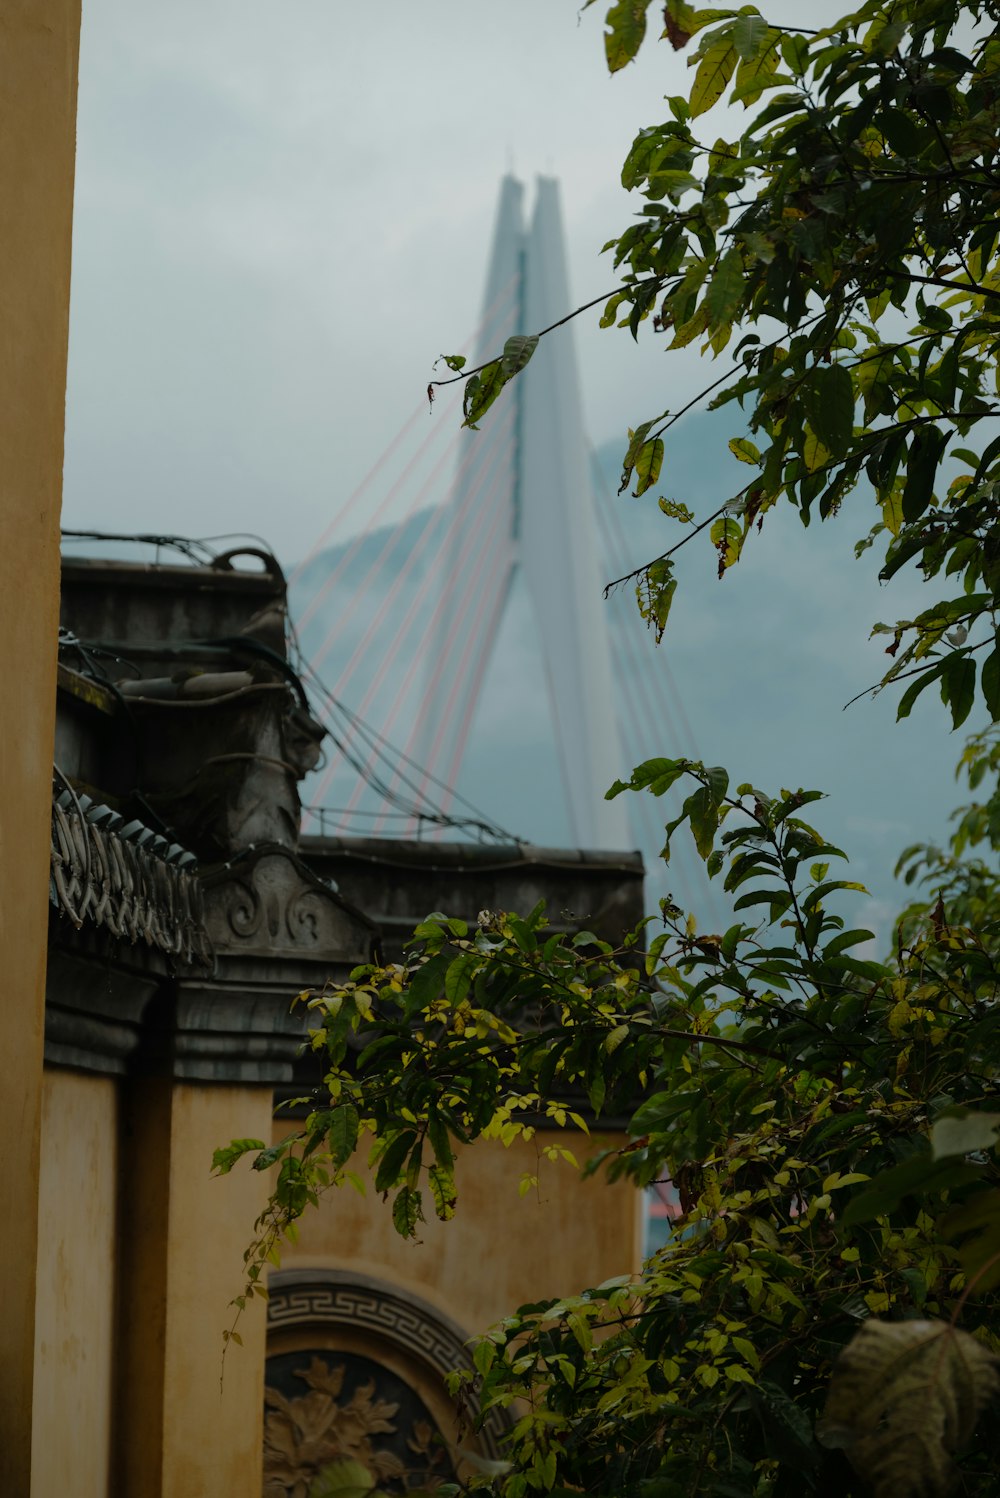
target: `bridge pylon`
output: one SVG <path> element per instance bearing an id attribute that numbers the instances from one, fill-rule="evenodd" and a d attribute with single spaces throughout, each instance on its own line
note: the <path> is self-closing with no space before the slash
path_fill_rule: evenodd
<path id="1" fill-rule="evenodd" d="M 604 801 L 604 791 L 622 771 L 609 645 L 596 544 L 589 444 L 586 439 L 572 325 L 567 325 L 541 340 L 527 368 L 506 389 L 476 432 L 464 433 L 457 478 L 447 503 L 452 507 L 443 572 L 444 592 L 426 668 L 426 680 L 415 743 L 415 757 L 451 786 L 456 785 L 473 717 L 517 569 L 521 571 L 530 601 L 545 679 L 574 845 L 585 848 L 622 849 L 631 843 L 624 804 Z M 530 221 L 525 218 L 524 185 L 509 175 L 502 181 L 485 290 L 483 320 L 472 363 L 478 365 L 496 355 L 511 334 L 538 332 L 572 309 L 557 181 L 539 177 Z M 483 557 L 477 572 L 461 562 L 475 552 Z"/>

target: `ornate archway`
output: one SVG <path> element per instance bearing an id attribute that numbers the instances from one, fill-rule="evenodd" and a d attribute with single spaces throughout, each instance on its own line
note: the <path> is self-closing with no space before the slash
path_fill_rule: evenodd
<path id="1" fill-rule="evenodd" d="M 459 1429 L 458 1412 L 443 1383 L 446 1373 L 472 1366 L 464 1332 L 436 1310 L 374 1278 L 330 1269 L 298 1269 L 272 1273 L 269 1284 L 267 1357 L 265 1379 L 264 1498 L 305 1498 L 317 1473 L 330 1463 L 346 1457 L 360 1462 L 381 1487 L 402 1495 L 414 1488 L 427 1489 L 455 1478 L 455 1446 L 472 1447 L 488 1457 L 497 1457 L 506 1422 L 499 1410 L 474 1438 Z"/>

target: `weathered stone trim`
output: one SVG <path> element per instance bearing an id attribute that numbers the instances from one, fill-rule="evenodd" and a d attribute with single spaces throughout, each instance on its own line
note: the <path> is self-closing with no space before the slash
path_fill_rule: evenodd
<path id="1" fill-rule="evenodd" d="M 203 924 L 201 895 L 193 856 L 136 822 L 128 824 L 111 808 L 97 804 L 68 787 L 53 798 L 50 863 L 50 901 L 79 931 L 85 923 L 107 929 L 112 936 L 132 944 L 142 942 L 188 966 L 212 963 L 212 950 Z"/>

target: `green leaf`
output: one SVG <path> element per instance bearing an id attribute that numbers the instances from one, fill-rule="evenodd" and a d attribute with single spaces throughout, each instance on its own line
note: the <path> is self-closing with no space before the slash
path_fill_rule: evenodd
<path id="1" fill-rule="evenodd" d="M 698 66 L 689 99 L 690 113 L 693 118 L 705 113 L 720 99 L 732 77 L 739 60 L 739 56 L 731 38 L 731 34 L 727 32 L 709 47 Z"/>
<path id="2" fill-rule="evenodd" d="M 588 1355 L 592 1349 L 593 1341 L 592 1328 L 588 1320 L 577 1312 L 570 1312 L 567 1316 L 567 1323 L 575 1339 L 583 1352 Z"/>
<path id="3" fill-rule="evenodd" d="M 506 340 L 501 358 L 501 367 L 505 380 L 509 380 L 526 366 L 538 346 L 539 339 L 537 335 L 520 335 L 513 335 Z"/>
<path id="4" fill-rule="evenodd" d="M 790 32 L 782 32 L 780 40 L 780 44 L 783 61 L 791 73 L 798 77 L 803 75 L 808 67 L 809 45 L 806 37 Z"/>
<path id="5" fill-rule="evenodd" d="M 863 399 L 865 420 L 869 422 L 892 405 L 892 378 L 895 366 L 896 351 L 894 346 L 869 350 L 856 367 L 854 374 L 858 390 Z"/>
<path id="6" fill-rule="evenodd" d="M 981 677 L 981 688 L 992 722 L 1000 721 L 1000 648 L 995 648 L 983 662 Z"/>
<path id="7" fill-rule="evenodd" d="M 212 1163 L 212 1170 L 221 1175 L 228 1174 L 239 1159 L 248 1153 L 265 1149 L 264 1141 L 256 1138 L 244 1137 L 232 1141 L 228 1146 L 217 1149 L 213 1152 Z"/>
<path id="8" fill-rule="evenodd" d="M 834 458 L 844 457 L 852 439 L 854 418 L 854 391 L 850 373 L 843 365 L 815 366 L 803 380 L 798 391 L 810 427 L 822 444 Z"/>
<path id="9" fill-rule="evenodd" d="M 1000 1281 L 1000 1191 L 993 1189 L 982 1189 L 972 1193 L 957 1207 L 948 1212 L 941 1223 L 941 1231 L 946 1240 L 956 1245 L 960 1263 L 967 1276 L 975 1279 L 975 1293 L 979 1295 L 995 1288 Z"/>
<path id="10" fill-rule="evenodd" d="M 910 442 L 907 460 L 906 478 L 902 498 L 902 508 L 905 521 L 911 523 L 922 516 L 930 504 L 933 497 L 936 473 L 947 442 L 947 435 L 933 428 L 925 428 L 915 434 Z"/>
<path id="11" fill-rule="evenodd" d="M 945 659 L 941 673 L 941 699 L 951 707 L 953 727 L 957 729 L 968 716 L 975 698 L 976 662 L 967 654 L 956 651 Z"/>
<path id="12" fill-rule="evenodd" d="M 450 963 L 445 974 L 444 983 L 445 996 L 452 1005 L 458 1005 L 464 1000 L 470 989 L 479 961 L 475 954 L 467 952 L 461 954 Z"/>
<path id="13" fill-rule="evenodd" d="M 344 1165 L 354 1152 L 357 1144 L 360 1123 L 358 1111 L 352 1104 L 348 1103 L 339 1106 L 333 1110 L 327 1133 L 328 1142 L 334 1165 L 338 1167 Z"/>
<path id="14" fill-rule="evenodd" d="M 769 29 L 768 23 L 764 17 L 756 13 L 744 13 L 737 18 L 732 33 L 732 42 L 740 58 L 746 60 L 754 58 L 762 48 L 767 38 Z"/>
<path id="15" fill-rule="evenodd" d="M 706 290 L 705 304 L 711 324 L 715 326 L 731 323 L 743 296 L 746 284 L 742 253 L 737 247 L 731 247 L 721 259 Z"/>
<path id="16" fill-rule="evenodd" d="M 654 796 L 659 797 L 666 793 L 676 781 L 688 771 L 691 762 L 683 759 L 656 758 L 645 761 L 634 769 L 629 785 L 623 788 L 638 790 L 648 789 Z"/>
<path id="17" fill-rule="evenodd" d="M 414 941 L 421 940 L 440 944 L 440 940 L 444 937 L 444 932 L 440 921 L 434 917 L 429 917 L 417 924 L 414 930 Z"/>
<path id="18" fill-rule="evenodd" d="M 697 849 L 702 858 L 707 858 L 711 854 L 719 820 L 718 806 L 714 800 L 711 792 L 706 786 L 701 786 L 686 799 L 683 806 L 683 816 L 688 818 Z"/>
<path id="19" fill-rule="evenodd" d="M 980 1180 L 983 1169 L 975 1166 L 956 1166 L 952 1160 L 931 1160 L 930 1155 L 920 1152 L 900 1164 L 879 1173 L 864 1190 L 852 1197 L 843 1214 L 842 1221 L 845 1228 L 865 1223 L 894 1210 L 905 1197 L 923 1198 L 944 1190 L 953 1190 L 962 1185 Z"/>
<path id="20" fill-rule="evenodd" d="M 388 1144 L 378 1163 L 375 1181 L 375 1189 L 380 1193 L 391 1189 L 399 1180 L 407 1157 L 417 1138 L 416 1132 L 411 1128 L 402 1131 L 393 1137 Z"/>
<path id="21" fill-rule="evenodd" d="M 639 497 L 659 479 L 664 452 L 664 443 L 662 438 L 658 437 L 646 441 L 639 450 L 635 460 L 634 472 L 637 480 L 634 496 Z"/>
<path id="22" fill-rule="evenodd" d="M 454 1156 L 448 1129 L 440 1117 L 435 1114 L 428 1117 L 428 1136 L 436 1161 L 450 1170 L 454 1165 Z"/>
<path id="23" fill-rule="evenodd" d="M 860 928 L 841 932 L 823 947 L 823 956 L 826 960 L 853 946 L 874 940 L 874 933 L 864 928 Z"/>
<path id="24" fill-rule="evenodd" d="M 706 782 L 712 801 L 716 807 L 721 806 L 727 795 L 729 784 L 729 776 L 727 770 L 720 766 L 708 767 L 704 772 Z"/>
<path id="25" fill-rule="evenodd" d="M 924 672 L 913 680 L 901 698 L 897 708 L 897 722 L 908 716 L 916 699 L 931 683 L 939 678 L 946 665 L 945 660 L 938 660 Z"/>
<path id="26" fill-rule="evenodd" d="M 465 385 L 463 393 L 464 427 L 476 429 L 479 421 L 491 407 L 511 377 L 504 373 L 502 358 L 489 363 L 477 374 L 470 376 Z"/>
<path id="27" fill-rule="evenodd" d="M 422 964 L 410 978 L 405 1000 L 405 1013 L 409 1019 L 440 997 L 443 991 L 445 978 L 451 962 L 449 955 L 444 952 L 438 952 Z"/>
<path id="28" fill-rule="evenodd" d="M 392 1217 L 395 1230 L 401 1236 L 408 1239 L 415 1237 L 418 1222 L 423 1221 L 421 1192 L 404 1185 L 397 1193 L 393 1202 Z"/>
<path id="29" fill-rule="evenodd" d="M 628 430 L 629 444 L 623 462 L 623 470 L 618 492 L 622 493 L 627 487 L 634 469 L 637 457 L 646 440 L 647 435 L 655 423 L 655 418 L 642 423 L 637 428 Z"/>
<path id="30" fill-rule="evenodd" d="M 253 1162 L 253 1169 L 259 1171 L 267 1170 L 278 1161 L 287 1155 L 290 1147 L 302 1137 L 299 1131 L 288 1135 L 279 1142 L 261 1151 Z"/>
<path id="31" fill-rule="evenodd" d="M 660 559 L 650 565 L 637 585 L 636 593 L 641 616 L 654 628 L 657 641 L 661 638 L 666 624 L 677 585 L 671 561 Z"/>
<path id="32" fill-rule="evenodd" d="M 907 29 L 907 23 L 900 19 L 890 19 L 886 16 L 877 16 L 866 33 L 864 45 L 867 50 L 883 56 L 888 56 L 895 52 Z"/>

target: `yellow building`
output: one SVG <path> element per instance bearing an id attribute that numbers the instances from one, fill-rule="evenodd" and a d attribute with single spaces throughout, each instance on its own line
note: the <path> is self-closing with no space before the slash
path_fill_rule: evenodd
<path id="1" fill-rule="evenodd" d="M 602 1280 L 638 1263 L 638 1199 L 632 1188 L 584 1184 L 568 1170 L 543 1170 L 539 1193 L 518 1198 L 520 1174 L 538 1170 L 536 1146 L 477 1146 L 460 1164 L 461 1215 L 453 1225 L 428 1224 L 419 1245 L 399 1241 L 379 1199 L 335 1192 L 304 1224 L 301 1240 L 272 1280 L 268 1313 L 247 1314 L 219 1396 L 221 1335 L 265 1182 L 251 1171 L 209 1180 L 210 1150 L 233 1137 L 268 1137 L 274 1105 L 318 1086 L 323 1072 L 301 1048 L 305 1011 L 290 1012 L 290 997 L 369 959 L 377 943 L 390 957 L 430 907 L 474 918 L 481 907 L 530 910 L 540 897 L 600 932 L 621 932 L 642 910 L 639 858 L 499 847 L 299 837 L 298 781 L 315 764 L 323 736 L 285 654 L 285 582 L 273 557 L 227 553 L 210 566 L 77 561 L 63 565 L 41 1175 L 34 1471 L 43 1491 L 188 1495 L 253 1492 L 263 1479 L 269 1498 L 298 1492 L 336 1453 L 356 1455 L 398 1486 L 444 1477 L 457 1433 L 442 1376 L 467 1361 L 466 1339 L 524 1301 Z M 481 1437 L 495 1454 L 501 1431 Z"/>
<path id="2" fill-rule="evenodd" d="M 451 1225 L 429 1224 L 419 1245 L 398 1241 L 380 1201 L 337 1192 L 313 1215 L 272 1281 L 270 1304 L 246 1315 L 220 1387 L 222 1332 L 267 1178 L 245 1168 L 222 1180 L 209 1176 L 212 1148 L 238 1136 L 269 1137 L 276 1101 L 316 1084 L 299 1055 L 302 1021 L 288 1009 L 291 995 L 366 960 L 377 937 L 390 950 L 428 909 L 531 908 L 539 897 L 617 932 L 641 914 L 639 860 L 525 849 L 479 850 L 318 839 L 299 840 L 298 781 L 315 760 L 321 736 L 285 657 L 284 580 L 268 556 L 220 558 L 211 568 L 75 563 L 66 571 L 59 636 L 59 532 L 79 11 L 73 0 L 0 0 L 0 514 L 0 639 L 9 668 L 0 748 L 0 915 L 7 990 L 0 1012 L 9 1210 L 0 1248 L 6 1303 L 0 1328 L 0 1492 L 13 1498 L 220 1498 L 301 1493 L 331 1452 L 358 1453 L 396 1491 L 443 1476 L 456 1429 L 441 1377 L 468 1357 L 465 1339 L 523 1301 L 589 1284 L 638 1265 L 640 1224 L 637 1195 L 554 1169 L 522 1200 L 515 1185 L 535 1157 L 481 1146 L 459 1161 L 460 1217 Z M 489 1428 L 480 1441 L 494 1451 L 502 1431 Z"/>
<path id="3" fill-rule="evenodd" d="M 41 1121 L 45 954 L 58 602 L 59 537 L 75 139 L 76 87 L 80 16 L 78 0 L 3 0 L 0 10 L 0 516 L 0 646 L 9 665 L 0 738 L 0 939 L 4 958 L 5 994 L 0 1009 L 0 1047 L 5 1061 L 0 1100 L 0 1131 L 10 1144 L 7 1186 L 11 1208 L 0 1242 L 0 1279 L 6 1294 L 0 1323 L 0 1492 L 17 1496 L 30 1492 L 39 1158 Z"/>

